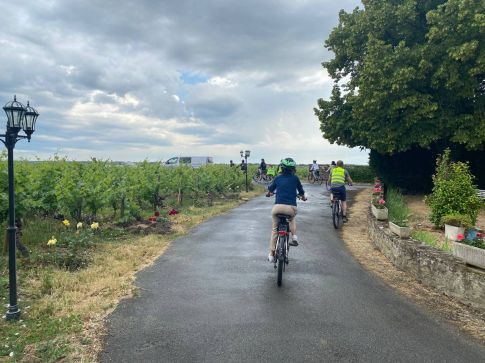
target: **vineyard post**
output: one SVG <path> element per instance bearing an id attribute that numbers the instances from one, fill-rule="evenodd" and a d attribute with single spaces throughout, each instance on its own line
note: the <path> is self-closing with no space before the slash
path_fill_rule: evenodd
<path id="1" fill-rule="evenodd" d="M 30 142 L 31 136 L 35 129 L 35 124 L 38 114 L 36 110 L 30 106 L 28 101 L 26 107 L 16 100 L 16 96 L 14 96 L 14 100 L 7 103 L 3 108 L 7 115 L 6 133 L 0 135 L 4 139 L 0 139 L 4 144 L 8 151 L 8 189 L 9 193 L 8 228 L 7 226 L 9 253 L 9 303 L 6 315 L 6 320 L 17 320 L 20 316 L 20 310 L 18 306 L 17 299 L 16 264 L 16 236 L 15 213 L 14 190 L 14 173 L 13 150 L 17 141 L 26 138 Z M 19 135 L 18 133 L 22 128 L 26 135 Z"/>

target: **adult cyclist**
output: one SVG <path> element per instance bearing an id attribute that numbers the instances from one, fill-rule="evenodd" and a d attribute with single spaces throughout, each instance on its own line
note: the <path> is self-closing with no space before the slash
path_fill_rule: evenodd
<path id="1" fill-rule="evenodd" d="M 317 180 L 319 178 L 320 174 L 320 169 L 319 165 L 318 165 L 316 160 L 313 160 L 313 164 L 311 165 L 310 170 L 313 174 L 315 180 Z"/>
<path id="2" fill-rule="evenodd" d="M 342 218 L 344 223 L 348 221 L 347 215 L 346 191 L 345 184 L 346 180 L 350 185 L 354 183 L 353 182 L 348 171 L 343 167 L 344 165 L 342 160 L 338 160 L 336 166 L 332 168 L 329 176 L 329 180 L 331 187 L 331 191 L 330 198 L 332 202 L 334 194 L 342 201 Z"/>
<path id="3" fill-rule="evenodd" d="M 289 244 L 292 246 L 298 246 L 298 238 L 296 234 L 296 224 L 295 217 L 297 213 L 297 205 L 296 200 L 298 194 L 304 202 L 306 199 L 304 190 L 298 176 L 295 175 L 296 169 L 296 162 L 291 158 L 286 158 L 281 161 L 280 166 L 282 171 L 268 187 L 268 192 L 266 196 L 269 197 L 276 192 L 275 204 L 272 209 L 272 232 L 270 242 L 270 251 L 268 257 L 269 262 L 274 263 L 275 249 L 276 247 L 278 218 L 276 214 L 284 214 L 290 216 L 289 222 L 292 235 L 292 239 Z"/>

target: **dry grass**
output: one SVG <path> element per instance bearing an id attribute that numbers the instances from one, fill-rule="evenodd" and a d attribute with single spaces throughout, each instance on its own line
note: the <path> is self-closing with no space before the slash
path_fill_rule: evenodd
<path id="1" fill-rule="evenodd" d="M 379 251 L 368 237 L 367 230 L 367 217 L 372 190 L 370 188 L 358 192 L 350 191 L 351 204 L 349 210 L 349 221 L 342 230 L 342 238 L 350 251 L 365 269 L 376 275 L 403 295 L 417 303 L 439 319 L 450 322 L 460 330 L 469 334 L 482 343 L 485 343 L 485 312 L 476 310 L 460 303 L 454 299 L 421 284 L 411 276 L 398 269 Z M 422 210 L 425 215 L 425 206 Z M 414 211 L 412 203 L 410 208 Z"/>
<path id="2" fill-rule="evenodd" d="M 149 265 L 166 250 L 174 239 L 186 233 L 194 226 L 209 218 L 222 213 L 261 193 L 260 189 L 247 194 L 243 192 L 241 200 L 225 200 L 207 208 L 189 208 L 186 213 L 172 216 L 173 232 L 168 235 L 150 235 L 117 244 L 101 244 L 97 246 L 91 263 L 87 268 L 76 272 L 54 269 L 43 271 L 39 275 L 31 274 L 22 284 L 22 292 L 25 297 L 34 297 L 31 309 L 23 312 L 23 318 L 34 320 L 48 310 L 52 312 L 49 319 L 67 319 L 72 316 L 81 317 L 82 328 L 48 339 L 50 343 L 57 341 L 67 343 L 69 347 L 63 361 L 76 362 L 95 362 L 98 354 L 102 347 L 102 339 L 105 333 L 104 319 L 116 306 L 121 299 L 135 295 L 136 291 L 133 282 L 135 273 Z M 24 357 L 18 357 L 18 361 L 31 362 L 42 362 L 37 348 L 47 342 L 37 341 L 25 347 Z M 48 293 L 38 294 L 44 287 L 46 274 L 51 286 Z"/>

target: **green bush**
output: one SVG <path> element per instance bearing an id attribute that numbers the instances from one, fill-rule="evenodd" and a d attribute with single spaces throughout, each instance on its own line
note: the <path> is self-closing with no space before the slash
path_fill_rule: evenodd
<path id="1" fill-rule="evenodd" d="M 471 216 L 460 214 L 449 214 L 442 217 L 442 223 L 445 224 L 458 227 L 463 227 L 466 229 L 471 228 L 473 225 L 472 221 L 470 217 Z"/>
<path id="2" fill-rule="evenodd" d="M 386 203 L 388 210 L 388 217 L 390 221 L 402 227 L 407 226 L 408 222 L 409 213 L 409 209 L 405 202 L 402 194 L 396 188 L 390 187 L 387 192 L 387 199 Z"/>
<path id="3" fill-rule="evenodd" d="M 437 160 L 437 165 L 435 175 L 433 175 L 433 193 L 426 198 L 426 203 L 431 209 L 430 219 L 436 227 L 443 227 L 443 216 L 453 214 L 460 214 L 467 215 L 470 219 L 472 224 L 475 224 L 479 212 L 483 204 L 477 194 L 477 190 L 473 183 L 474 178 L 469 169 L 468 164 L 461 162 L 451 162 L 450 157 L 450 151 L 448 148 Z"/>

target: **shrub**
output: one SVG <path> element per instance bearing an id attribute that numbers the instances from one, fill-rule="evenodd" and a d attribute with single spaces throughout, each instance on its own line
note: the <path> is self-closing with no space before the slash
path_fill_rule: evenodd
<path id="1" fill-rule="evenodd" d="M 442 217 L 442 223 L 445 224 L 452 225 L 450 226 L 462 227 L 466 229 L 471 228 L 473 224 L 471 219 L 468 215 L 458 214 L 450 214 Z"/>
<path id="2" fill-rule="evenodd" d="M 403 227 L 407 226 L 408 219 L 409 213 L 409 209 L 406 204 L 404 200 L 403 195 L 395 188 L 388 188 L 387 196 L 387 200 L 388 216 L 389 220 L 399 226 Z"/>
<path id="3" fill-rule="evenodd" d="M 460 162 L 451 162 L 450 157 L 450 151 L 448 148 L 437 160 L 437 165 L 435 175 L 433 175 L 433 193 L 426 198 L 426 202 L 431 209 L 430 219 L 436 227 L 443 227 L 443 216 L 451 214 L 461 214 L 469 216 L 472 224 L 475 224 L 479 212 L 482 206 L 482 203 L 477 194 L 477 190 L 473 183 L 473 176 L 469 170 L 468 164 Z"/>

